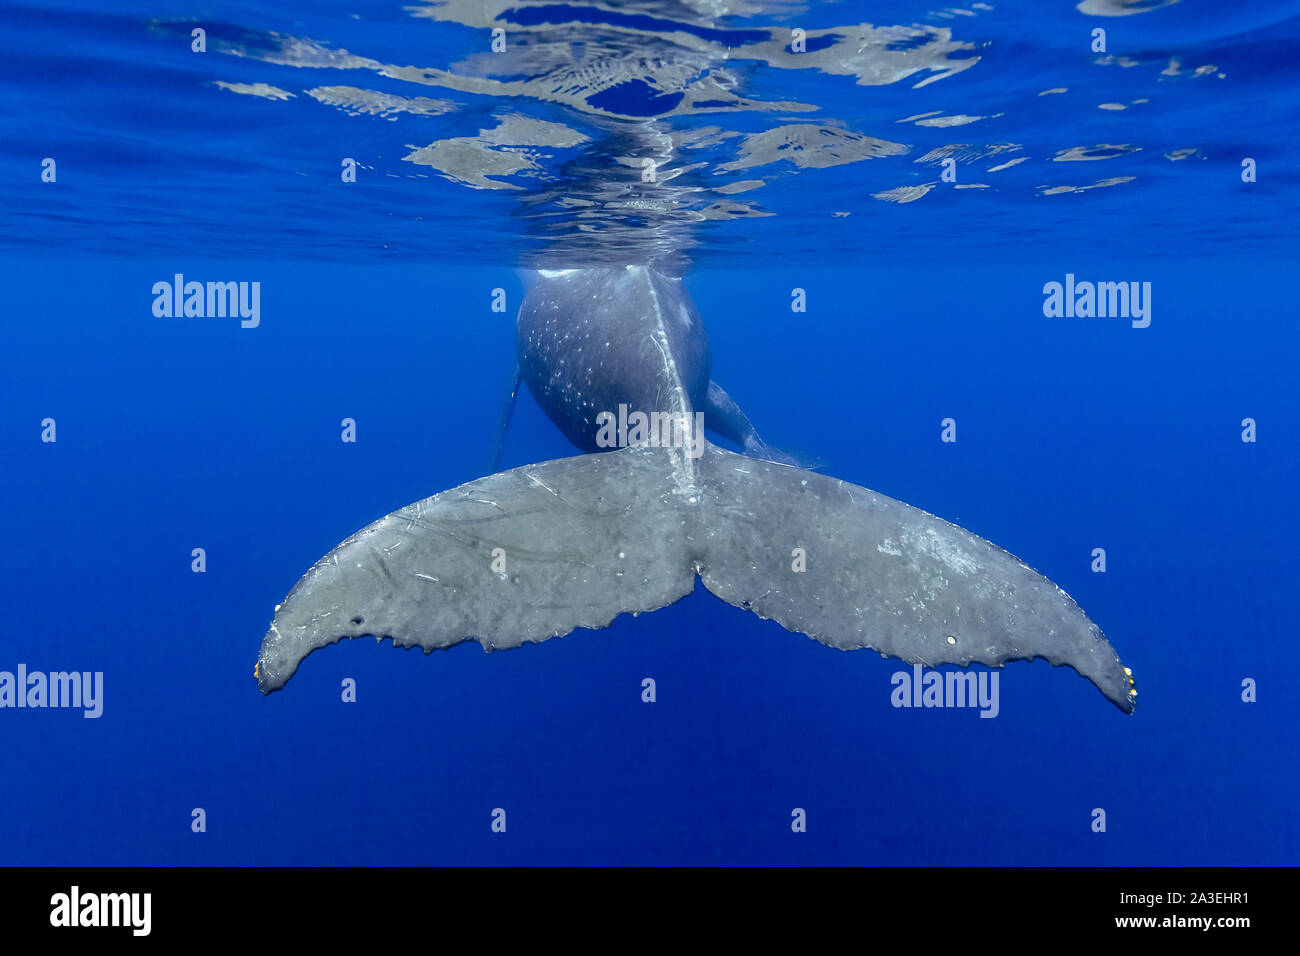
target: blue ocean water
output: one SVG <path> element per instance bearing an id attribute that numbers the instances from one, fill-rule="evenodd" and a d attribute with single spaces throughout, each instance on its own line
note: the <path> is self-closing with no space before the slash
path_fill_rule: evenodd
<path id="1" fill-rule="evenodd" d="M 1093 0 L 1073 4 L 507 3 L 416 4 L 58 3 L 8 6 L 1 36 L 0 254 L 7 293 L 0 568 L 8 611 L 0 670 L 103 672 L 102 712 L 0 707 L 0 864 L 496 863 L 1295 864 L 1299 845 L 1294 638 L 1297 443 L 1294 295 L 1299 4 Z M 681 275 L 709 329 L 715 374 L 771 443 L 817 458 L 824 472 L 918 506 L 994 541 L 1055 581 L 1101 626 L 1137 679 L 1139 709 L 1126 717 L 1071 669 L 1018 661 L 1000 670 L 1000 712 L 893 707 L 891 675 L 908 667 L 868 650 L 844 654 L 720 602 L 702 589 L 664 610 L 488 657 L 473 643 L 430 655 L 352 640 L 311 654 L 285 690 L 263 698 L 251 672 L 272 611 L 307 567 L 355 530 L 402 505 L 485 475 L 514 360 L 513 318 L 533 270 L 629 263 Z M 155 316 L 155 284 L 175 277 L 260 283 L 259 321 Z M 1044 285 L 1081 281 L 1150 283 L 1148 318 L 1046 316 Z M 507 439 L 503 468 L 569 455 L 573 449 L 525 395 Z"/>

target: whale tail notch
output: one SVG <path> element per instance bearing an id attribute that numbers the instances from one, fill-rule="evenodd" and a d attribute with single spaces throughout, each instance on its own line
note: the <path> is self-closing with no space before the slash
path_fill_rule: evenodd
<path id="1" fill-rule="evenodd" d="M 373 636 L 429 651 L 476 639 L 487 651 L 538 642 L 582 628 L 604 628 L 620 614 L 653 611 L 692 592 L 697 574 L 713 595 L 837 648 L 869 648 L 910 663 L 1000 666 L 1007 661 L 1040 657 L 1076 669 L 1123 711 L 1132 713 L 1137 695 L 1128 672 L 1098 628 L 1063 591 L 1008 553 L 957 526 L 870 490 L 806 470 L 735 454 L 707 443 L 688 492 L 673 478 L 677 460 L 667 449 L 642 446 L 551 461 L 490 475 L 398 510 L 357 532 L 311 567 L 280 605 L 263 643 L 254 673 L 264 694 L 281 688 L 311 651 L 344 638 Z"/>

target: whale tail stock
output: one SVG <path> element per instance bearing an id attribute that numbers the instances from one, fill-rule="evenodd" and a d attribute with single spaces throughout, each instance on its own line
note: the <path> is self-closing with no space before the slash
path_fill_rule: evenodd
<path id="1" fill-rule="evenodd" d="M 621 613 L 653 611 L 690 594 L 697 576 L 719 598 L 840 649 L 869 648 L 910 663 L 1000 666 L 1010 660 L 1038 658 L 1076 669 L 1124 712 L 1133 712 L 1136 696 L 1131 679 L 1108 641 L 1068 595 L 1008 553 L 967 531 L 884 495 L 813 472 L 735 454 L 706 442 L 684 490 L 673 449 L 638 446 L 524 466 L 482 478 L 400 509 L 354 534 L 310 568 L 280 605 L 262 645 L 255 673 L 264 694 L 283 687 L 309 652 L 344 638 L 373 636 L 429 651 L 476 639 L 489 651 L 538 642 L 581 628 L 603 628 Z"/>

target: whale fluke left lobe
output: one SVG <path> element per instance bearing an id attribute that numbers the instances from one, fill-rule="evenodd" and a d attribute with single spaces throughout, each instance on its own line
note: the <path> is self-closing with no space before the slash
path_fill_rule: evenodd
<path id="1" fill-rule="evenodd" d="M 654 449 L 628 449 L 622 452 L 591 454 L 517 468 L 482 478 L 400 509 L 354 534 L 310 568 L 280 605 L 264 640 L 255 673 L 264 694 L 283 687 L 309 652 L 347 637 L 373 636 L 429 651 L 476 639 L 488 650 L 509 648 L 566 634 L 578 627 L 602 628 L 623 612 L 654 610 L 675 602 L 693 589 L 695 573 L 686 558 L 680 515 L 667 489 L 673 488 L 671 457 Z"/>

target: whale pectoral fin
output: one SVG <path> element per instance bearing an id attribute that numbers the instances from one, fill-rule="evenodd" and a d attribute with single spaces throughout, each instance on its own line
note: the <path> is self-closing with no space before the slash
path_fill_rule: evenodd
<path id="1" fill-rule="evenodd" d="M 506 436 L 513 414 L 522 378 L 522 370 L 520 364 L 516 363 L 509 392 L 499 420 L 496 435 L 496 440 L 489 470 L 494 473 L 498 471 L 505 444 Z"/>
<path id="2" fill-rule="evenodd" d="M 910 506 L 864 488 L 818 474 L 749 458 L 710 446 L 703 519 L 708 530 L 701 577 L 707 589 L 724 600 L 840 649 L 869 648 L 911 663 L 999 666 L 1011 660 L 1041 657 L 1056 665 L 1068 665 L 1092 682 L 1123 711 L 1132 713 L 1137 695 L 1128 672 L 1103 634 L 1068 595 L 1010 554 L 963 529 Z"/>
<path id="3" fill-rule="evenodd" d="M 816 468 L 819 463 L 767 444 L 759 435 L 745 413 L 726 391 L 714 381 L 709 381 L 705 409 L 705 427 L 740 447 L 747 456 L 804 468 Z"/>
<path id="4" fill-rule="evenodd" d="M 629 449 L 526 466 L 486 477 L 403 508 L 362 529 L 326 555 L 301 578 L 276 612 L 262 645 L 255 674 L 264 694 L 281 688 L 311 651 L 346 637 L 391 637 L 395 645 L 433 650 L 476 638 L 488 650 L 547 640 L 581 627 L 601 628 L 623 612 L 649 611 L 671 604 L 693 590 L 695 577 L 672 496 L 672 457 Z"/>
<path id="5" fill-rule="evenodd" d="M 708 384 L 705 412 L 705 427 L 741 447 L 746 449 L 762 444 L 756 430 L 744 412 L 725 390 L 714 381 L 710 380 Z"/>

